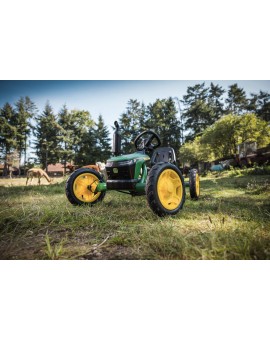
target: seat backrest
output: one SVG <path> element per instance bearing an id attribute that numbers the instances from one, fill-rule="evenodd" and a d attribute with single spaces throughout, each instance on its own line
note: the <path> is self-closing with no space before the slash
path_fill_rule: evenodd
<path id="1" fill-rule="evenodd" d="M 155 165 L 156 163 L 163 162 L 168 162 L 174 164 L 176 163 L 176 158 L 174 149 L 171 147 L 163 147 L 155 149 L 151 158 L 151 166 Z"/>

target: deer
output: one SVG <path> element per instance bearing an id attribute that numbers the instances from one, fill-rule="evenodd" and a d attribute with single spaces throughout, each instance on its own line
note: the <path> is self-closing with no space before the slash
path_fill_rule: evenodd
<path id="1" fill-rule="evenodd" d="M 39 178 L 38 179 L 38 183 L 40 186 L 40 183 L 41 177 L 45 177 L 48 182 L 51 183 L 52 183 L 53 179 L 50 178 L 44 170 L 37 168 L 32 168 L 27 171 L 27 174 L 26 187 L 28 183 L 29 178 L 30 179 L 31 179 L 30 183 L 32 183 L 32 179 L 35 177 Z"/>
<path id="2" fill-rule="evenodd" d="M 102 175 L 105 180 L 107 180 L 107 176 L 105 164 L 101 162 L 97 162 L 96 165 L 88 165 L 81 167 L 84 168 L 89 168 L 94 170 L 98 172 Z"/>

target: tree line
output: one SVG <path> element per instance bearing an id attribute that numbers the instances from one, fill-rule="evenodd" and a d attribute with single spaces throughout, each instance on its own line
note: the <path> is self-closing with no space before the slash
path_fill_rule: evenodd
<path id="1" fill-rule="evenodd" d="M 261 91 L 258 93 L 252 93 L 248 97 L 243 88 L 240 88 L 237 83 L 230 85 L 227 92 L 225 89 L 218 85 L 212 83 L 207 88 L 204 82 L 187 88 L 187 92 L 181 101 L 183 108 L 183 117 L 185 121 L 184 129 L 188 132 L 186 140 L 194 140 L 195 137 L 203 133 L 205 129 L 213 124 L 222 117 L 229 114 L 241 115 L 247 113 L 254 113 L 258 118 L 270 122 L 270 97 L 269 93 Z"/>
<path id="2" fill-rule="evenodd" d="M 269 124 L 270 120 L 270 95 L 266 92 L 260 91 L 249 95 L 235 83 L 229 86 L 226 91 L 221 85 L 211 83 L 209 87 L 203 83 L 199 83 L 188 87 L 185 94 L 180 99 L 171 97 L 164 99 L 157 99 L 152 103 L 146 105 L 136 99 L 130 99 L 125 110 L 119 116 L 122 139 L 122 153 L 129 153 L 134 151 L 133 141 L 138 134 L 145 130 L 154 130 L 160 135 L 163 146 L 170 146 L 174 148 L 179 159 L 187 162 L 205 161 L 228 156 L 237 152 L 237 144 L 247 141 L 256 141 L 260 147 L 270 142 Z M 68 161 L 80 166 L 108 159 L 111 154 L 111 142 L 110 133 L 101 114 L 94 122 L 89 111 L 83 110 L 70 110 L 64 105 L 56 114 L 48 101 L 41 113 L 29 97 L 21 97 L 14 105 L 7 103 L 0 109 L 0 155 L 2 159 L 6 160 L 9 153 L 17 149 L 20 164 L 23 156 L 26 167 L 26 156 L 30 137 L 35 136 L 31 147 L 35 150 L 36 158 L 46 170 L 48 165 L 61 161 L 65 168 Z"/>
<path id="3" fill-rule="evenodd" d="M 201 83 L 187 89 L 187 93 L 183 96 L 182 103 L 184 108 L 183 115 L 185 122 L 185 129 L 187 132 L 186 142 L 180 149 L 180 157 L 183 162 L 195 163 L 202 161 L 206 162 L 222 158 L 234 157 L 238 152 L 237 146 L 242 143 L 249 142 L 256 142 L 258 147 L 262 147 L 270 143 L 270 95 L 266 92 L 252 93 L 248 97 L 243 88 L 240 88 L 236 83 L 229 86 L 227 93 L 221 86 L 211 83 L 210 87 L 206 87 L 205 83 Z"/>
<path id="4" fill-rule="evenodd" d="M 187 88 L 186 92 L 180 100 L 178 98 L 158 99 L 152 104 L 146 105 L 134 99 L 129 101 L 125 112 L 120 115 L 120 124 L 122 129 L 123 147 L 124 152 L 131 152 L 133 147 L 132 142 L 138 133 L 147 129 L 153 129 L 160 135 L 163 146 L 171 146 L 175 149 L 177 157 L 182 162 L 190 162 L 207 161 L 230 156 L 237 153 L 237 145 L 244 142 L 257 142 L 258 147 L 266 145 L 270 142 L 269 124 L 270 120 L 270 95 L 266 92 L 252 93 L 248 97 L 243 88 L 239 87 L 237 83 L 230 85 L 227 91 L 219 85 L 212 83 L 207 87 L 204 82 Z"/>
<path id="5" fill-rule="evenodd" d="M 64 105 L 56 115 L 51 105 L 47 102 L 43 111 L 39 113 L 35 104 L 29 97 L 21 97 L 14 106 L 7 102 L 0 110 L 0 154 L 5 163 L 4 175 L 7 171 L 7 159 L 9 154 L 15 150 L 18 151 L 19 165 L 24 157 L 24 168 L 29 165 L 27 162 L 27 151 L 29 147 L 30 136 L 34 136 L 32 144 L 37 160 L 41 165 L 47 171 L 49 164 L 54 164 L 60 161 L 64 166 L 65 170 L 68 162 L 72 162 L 80 166 L 86 164 L 94 163 L 99 160 L 104 160 L 110 156 L 111 150 L 109 129 L 105 124 L 102 115 L 99 115 L 97 122 L 93 120 L 89 111 L 81 110 L 70 110 Z"/>

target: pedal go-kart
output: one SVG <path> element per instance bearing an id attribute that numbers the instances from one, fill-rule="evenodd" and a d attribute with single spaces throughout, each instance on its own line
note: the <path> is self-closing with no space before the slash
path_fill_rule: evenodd
<path id="1" fill-rule="evenodd" d="M 185 184 L 183 175 L 176 164 L 175 150 L 171 147 L 160 147 L 161 143 L 160 137 L 154 132 L 150 130 L 144 132 L 138 135 L 134 142 L 136 150 L 136 152 L 128 155 L 121 155 L 121 138 L 119 124 L 115 122 L 116 129 L 113 138 L 113 147 L 112 149 L 114 156 L 107 161 L 106 166 L 106 174 L 107 179 L 98 171 L 88 168 L 80 168 L 73 172 L 66 182 L 66 194 L 69 201 L 75 205 L 80 205 L 84 204 L 93 205 L 103 200 L 107 190 L 115 190 L 121 192 L 130 194 L 134 196 L 146 194 L 148 204 L 152 211 L 159 216 L 173 215 L 179 212 L 183 207 L 185 201 L 186 193 L 185 186 L 189 186 L 191 199 L 198 199 L 200 192 L 200 185 L 198 173 L 196 169 L 191 169 L 189 175 L 189 182 Z"/>

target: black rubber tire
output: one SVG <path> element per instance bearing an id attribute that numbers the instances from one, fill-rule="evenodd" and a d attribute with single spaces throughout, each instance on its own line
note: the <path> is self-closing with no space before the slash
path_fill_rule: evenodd
<path id="1" fill-rule="evenodd" d="M 102 192 L 101 193 L 99 197 L 94 201 L 90 203 L 84 202 L 85 201 L 80 201 L 75 195 L 73 191 L 73 184 L 76 178 L 80 175 L 84 173 L 90 173 L 94 175 L 98 178 L 100 182 L 104 182 L 104 180 L 100 173 L 92 169 L 86 168 L 81 168 L 74 171 L 67 180 L 65 189 L 66 195 L 70 203 L 74 205 L 89 205 L 91 206 L 103 200 L 106 194 L 106 191 Z"/>
<path id="2" fill-rule="evenodd" d="M 191 169 L 190 172 L 189 176 L 189 180 L 190 196 L 192 200 L 198 200 L 200 193 L 200 189 L 199 187 L 199 192 L 197 192 L 196 187 L 196 177 L 198 173 L 199 172 L 195 169 Z"/>
<path id="3" fill-rule="evenodd" d="M 146 187 L 146 195 L 149 207 L 151 208 L 154 213 L 161 217 L 169 215 L 174 215 L 178 213 L 180 209 L 182 209 L 184 204 L 186 195 L 185 190 L 184 179 L 182 174 L 180 170 L 174 165 L 170 163 L 158 163 L 152 167 L 147 178 Z M 169 210 L 164 207 L 159 199 L 157 189 L 157 185 L 159 177 L 165 169 L 170 169 L 175 171 L 178 175 L 181 181 L 182 185 L 182 198 L 177 208 L 173 210 Z"/>

